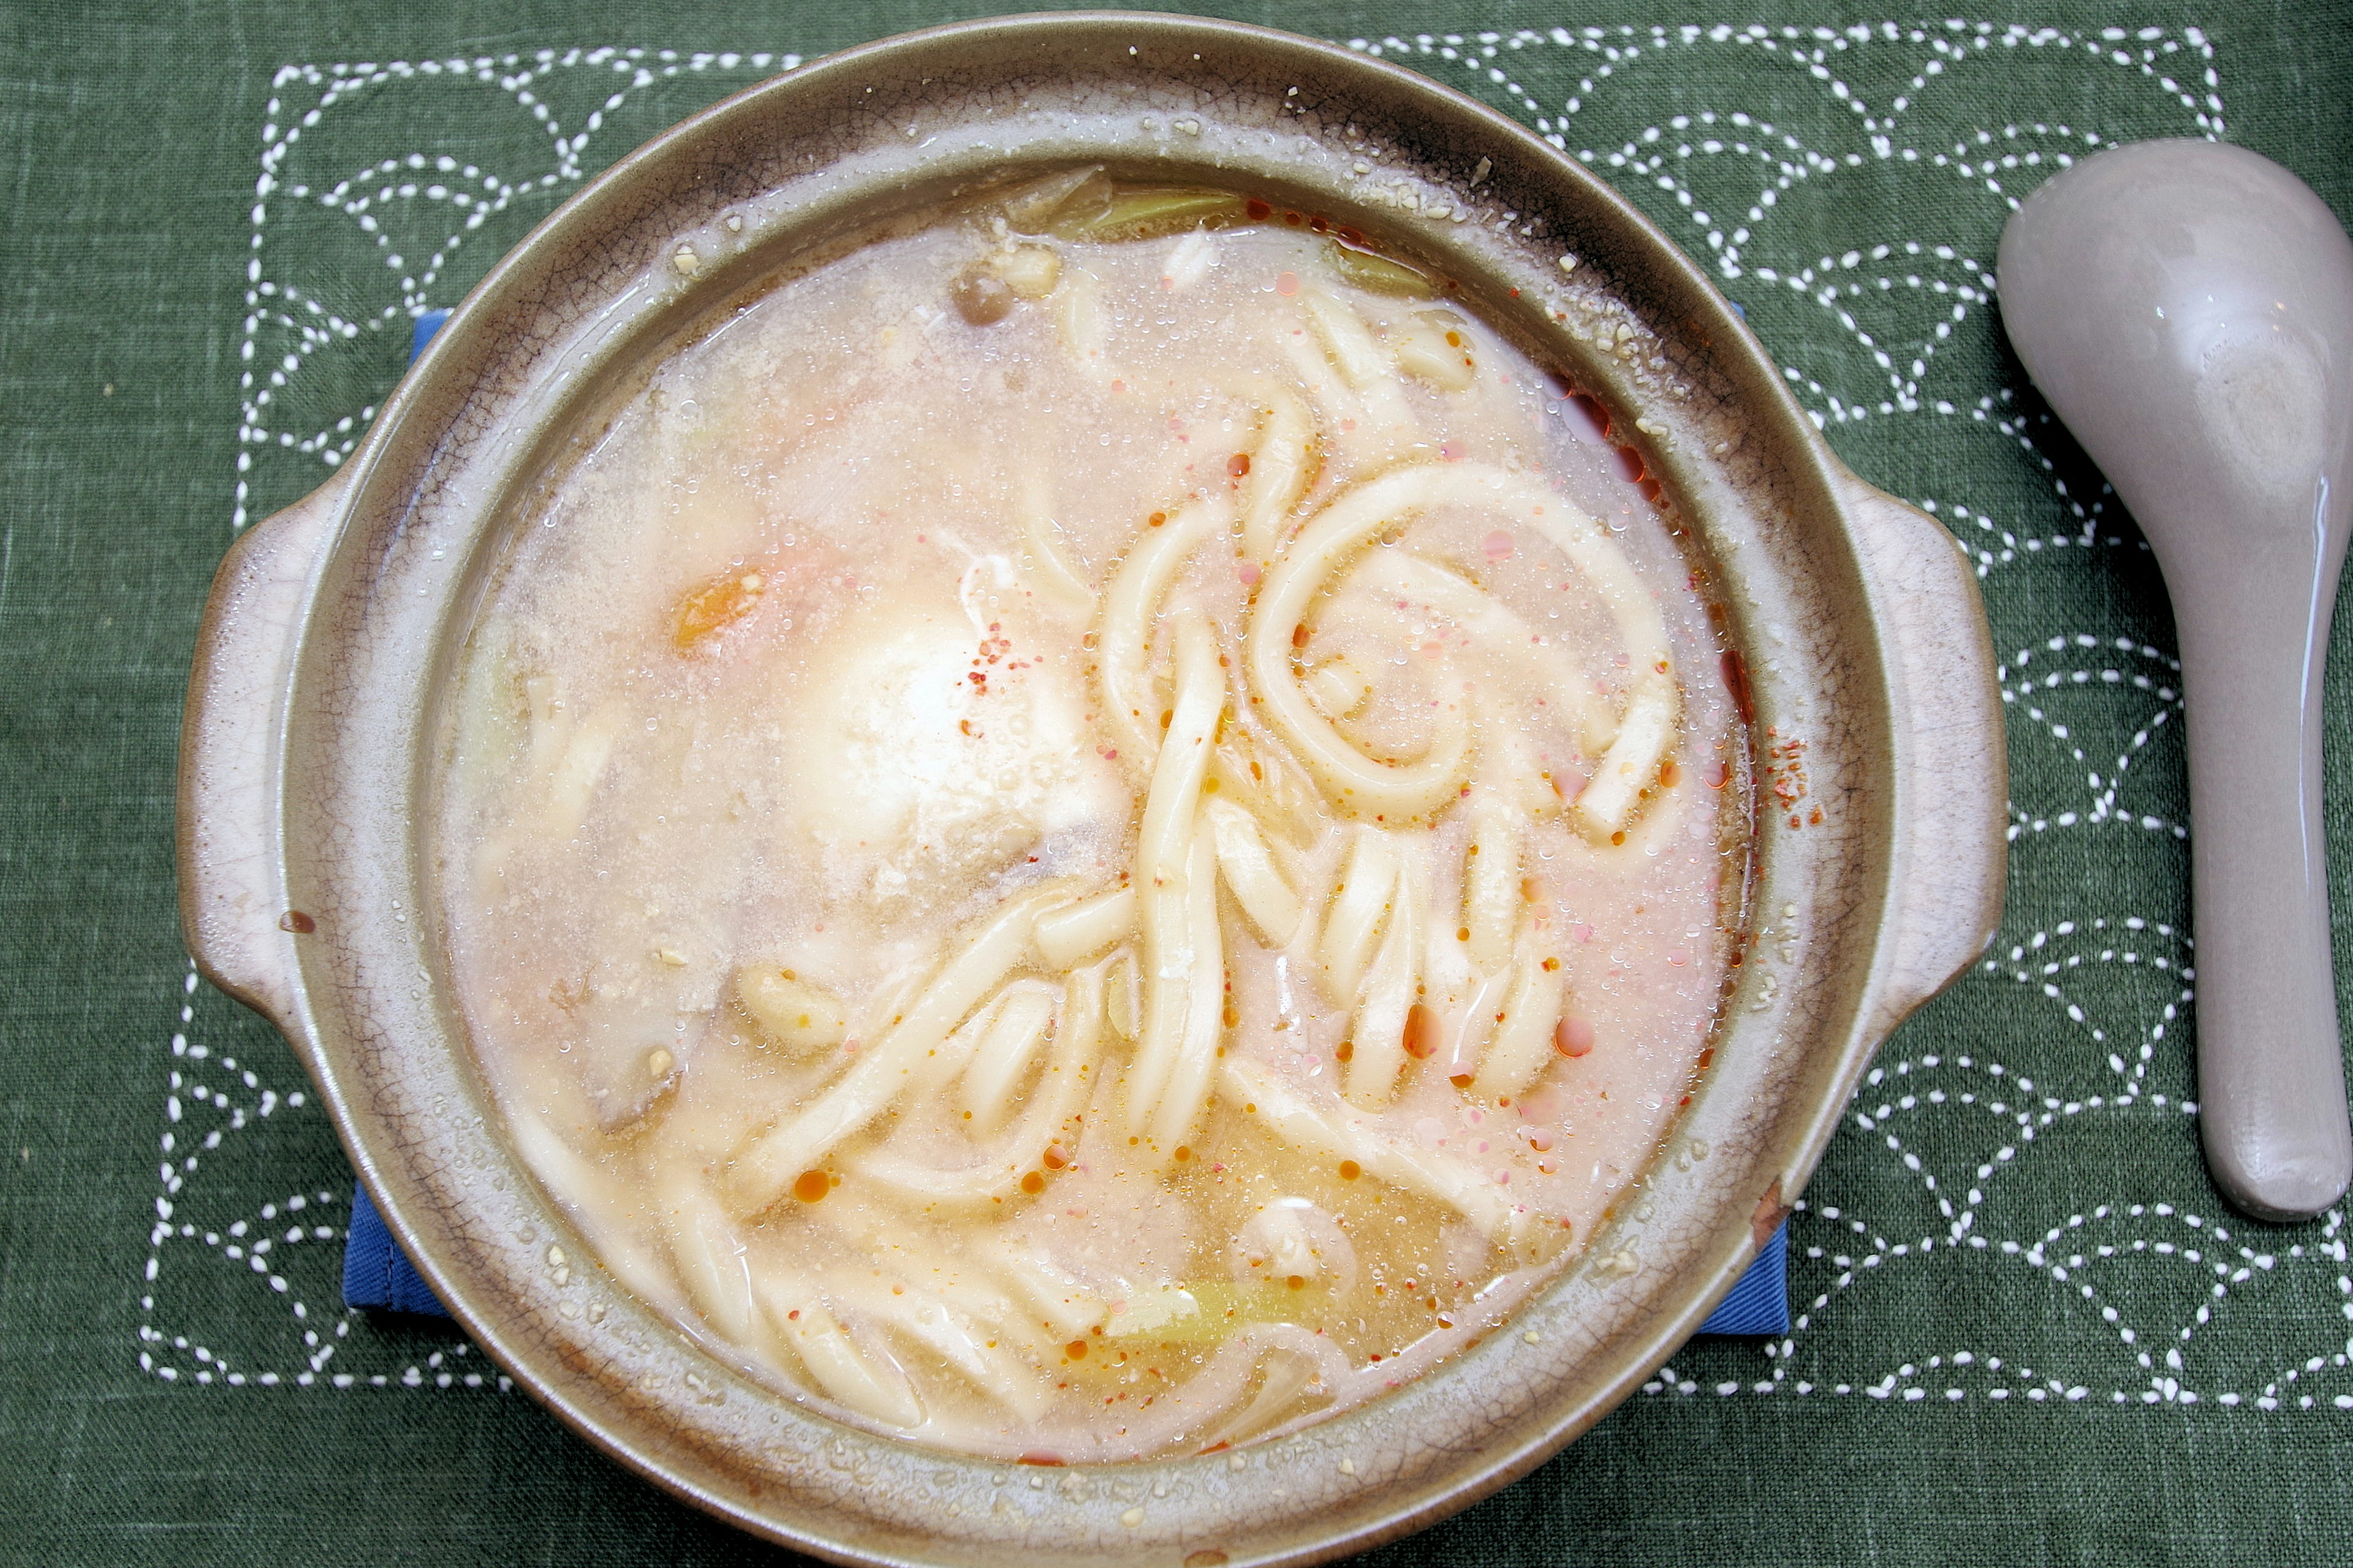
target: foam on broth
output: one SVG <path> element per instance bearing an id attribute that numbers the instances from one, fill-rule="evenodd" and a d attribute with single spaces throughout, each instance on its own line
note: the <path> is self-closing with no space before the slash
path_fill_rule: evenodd
<path id="1" fill-rule="evenodd" d="M 889 235 L 777 283 L 681 340 L 529 503 L 468 647 L 436 815 L 445 923 L 460 1005 L 517 1146 L 627 1287 L 748 1370 L 853 1422 L 973 1454 L 1094 1461 L 1185 1452 L 1261 1437 L 1370 1398 L 1472 1343 L 1583 1246 L 1674 1119 L 1716 1015 L 1746 862 L 1745 745 L 1693 567 L 1600 417 L 1418 272 L 1288 215 L 1220 193 L 1135 191 L 1078 169 Z"/>

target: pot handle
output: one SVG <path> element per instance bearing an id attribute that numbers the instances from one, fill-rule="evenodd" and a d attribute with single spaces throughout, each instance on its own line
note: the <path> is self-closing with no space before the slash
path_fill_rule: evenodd
<path id="1" fill-rule="evenodd" d="M 1890 696 L 1896 818 L 1887 951 L 1872 1001 L 1870 1037 L 1879 1040 L 1980 956 L 2000 921 L 2007 861 L 2007 761 L 2003 708 L 1991 636 L 1970 560 L 1940 522 L 1841 469 L 1838 476 L 1883 631 Z"/>
<path id="2" fill-rule="evenodd" d="M 314 916 L 293 910 L 287 899 L 280 829 L 282 739 L 293 666 L 309 611 L 312 582 L 352 481 L 347 469 L 297 503 L 264 520 L 236 540 L 217 569 L 200 626 L 181 736 L 177 788 L 177 868 L 184 936 L 197 967 L 210 982 L 285 1027 L 294 1009 L 297 936 L 315 927 Z"/>

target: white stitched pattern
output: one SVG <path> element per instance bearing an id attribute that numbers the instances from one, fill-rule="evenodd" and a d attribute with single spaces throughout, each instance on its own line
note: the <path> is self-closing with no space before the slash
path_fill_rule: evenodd
<path id="1" fill-rule="evenodd" d="M 1791 1225 L 1792 1332 L 1765 1347 L 1692 1346 L 1644 1387 L 1652 1395 L 1862 1395 L 1900 1409 L 1968 1402 L 2201 1403 L 2266 1411 L 2353 1409 L 2353 1285 L 2341 1211 L 2294 1234 L 2243 1229 L 2186 1170 L 2197 1122 L 2182 1024 L 2196 986 L 2191 940 L 2168 905 L 2187 876 L 2178 660 L 2142 634 L 2121 593 L 2073 595 L 2116 611 L 2051 610 L 2052 587 L 2155 576 L 2145 544 L 2030 396 L 2002 381 L 1990 267 L 2001 219 L 2046 173 L 2110 145 L 2156 135 L 2222 136 L 2226 125 L 2213 46 L 2196 27 L 2061 28 L 1934 19 L 1831 28 L 1676 25 L 1389 36 L 1347 42 L 1496 102 L 1629 195 L 1751 306 L 1795 395 L 1833 439 L 1862 442 L 1885 431 L 1969 458 L 1968 485 L 1917 497 L 1975 560 L 2003 654 L 2000 673 L 2019 791 L 2010 808 L 2016 896 L 2007 927 L 1948 1008 L 1903 1032 L 1857 1097 Z M 708 100 L 800 63 L 793 54 L 574 48 L 428 61 L 289 66 L 277 74 L 261 135 L 237 365 L 240 413 L 233 527 L 300 496 L 353 451 L 396 370 L 413 318 L 456 300 L 500 253 L 612 158 Z M 174 1384 L 500 1388 L 504 1381 L 453 1331 L 427 1354 L 336 1305 L 348 1178 L 289 1184 L 272 1130 L 319 1117 L 293 1065 L 232 1067 L 203 1037 L 192 971 L 160 1075 L 162 1160 L 142 1284 L 141 1365 Z M 2021 1304 L 2039 1338 L 2014 1336 L 1998 1305 L 1962 1344 L 1905 1315 L 1906 1303 L 1969 1292 Z M 2102 877 L 2126 854 L 2170 856 L 2181 872 L 2137 891 Z M 2126 1172 L 2116 1151 L 2158 1141 L 2178 1146 L 2165 1171 Z M 1960 99 L 2002 71 L 2000 120 L 1978 124 Z M 251 1204 L 213 1187 L 228 1170 L 278 1196 Z M 1820 196 L 1852 186 L 1838 224 L 1821 221 Z"/>

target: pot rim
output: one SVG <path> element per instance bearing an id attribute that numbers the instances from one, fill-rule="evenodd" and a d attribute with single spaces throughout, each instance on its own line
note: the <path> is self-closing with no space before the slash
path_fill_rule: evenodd
<path id="1" fill-rule="evenodd" d="M 1534 1468 L 1627 1395 L 1675 1350 L 1744 1268 L 1821 1153 L 1852 1083 L 1887 1028 L 1967 963 L 1998 909 L 2001 837 L 1999 791 L 1993 804 L 1992 867 L 1973 890 L 1976 929 L 1924 938 L 1897 891 L 1908 809 L 1913 827 L 1954 826 L 1905 796 L 1904 720 L 1895 711 L 1911 659 L 1899 582 L 1925 539 L 1895 504 L 1859 483 L 1831 455 L 1744 322 L 1699 267 L 1614 190 L 1517 122 L 1414 71 L 1319 41 L 1238 23 L 1110 12 L 1038 14 L 948 25 L 852 47 L 718 102 L 629 153 L 575 194 L 491 268 L 389 398 L 358 451 L 300 509 L 304 539 L 278 528 L 285 555 L 273 581 L 295 580 L 289 649 L 280 662 L 280 693 L 290 693 L 315 626 L 327 559 L 346 544 L 388 455 L 412 421 L 432 422 L 446 372 L 471 347 L 469 337 L 515 307 L 536 276 L 609 222 L 603 209 L 649 174 L 682 163 L 698 145 L 783 97 L 812 99 L 871 68 L 985 39 L 1070 37 L 1075 45 L 1182 36 L 1227 45 L 1241 40 L 1286 62 L 1385 84 L 1435 123 L 1451 117 L 1573 195 L 1582 213 L 1646 268 L 1641 289 L 1694 322 L 1718 363 L 1737 375 L 1743 416 L 1787 462 L 1785 484 L 1810 492 L 1844 530 L 1854 558 L 1848 569 L 1873 606 L 1867 626 L 1844 629 L 1886 683 L 1891 747 L 1899 758 L 1879 827 L 1893 846 L 1883 875 L 1866 876 L 1882 905 L 1857 921 L 1868 979 L 1808 1047 L 1820 1081 L 1797 1105 L 1799 1126 L 1774 1129 L 1756 1163 L 1775 1179 L 1761 1194 L 1753 1236 L 1728 1224 L 1689 1260 L 1646 1327 L 1610 1349 L 1616 1371 L 1605 1383 L 1558 1401 L 1548 1415 L 1451 1470 L 1442 1484 L 1417 1479 L 1306 1539 L 1260 1528 L 1262 1554 L 1232 1560 L 1309 1562 L 1361 1550 L 1451 1513 Z M 590 1408 L 502 1314 L 514 1306 L 470 1277 L 442 1247 L 448 1219 L 413 1202 L 415 1173 L 402 1169 L 397 1140 L 346 1089 L 337 1058 L 323 1040 L 300 960 L 283 961 L 283 985 L 239 971 L 202 908 L 209 868 L 183 870 L 191 940 L 202 966 L 231 992 L 260 1005 L 290 1036 L 324 1096 L 349 1153 L 404 1245 L 470 1335 L 542 1401 L 615 1458 L 693 1503 L 757 1533 L 842 1562 L 951 1561 L 906 1553 L 827 1527 L 834 1522 L 787 1520 L 663 1457 L 644 1434 L 614 1426 L 607 1412 Z M 192 689 L 188 748 L 183 752 L 183 868 L 189 868 L 196 817 L 220 816 L 218 792 L 191 786 L 201 780 L 211 674 L 232 649 L 237 603 L 218 589 Z M 1403 1390 L 1294 1435 L 1327 1442 L 1342 1425 L 1368 1420 L 1401 1399 Z M 1466 1353 L 1408 1387 L 1423 1393 L 1465 1378 L 1473 1358 Z M 283 799 L 273 799 L 265 816 L 282 882 L 287 837 Z M 1981 612 L 1965 571 L 1966 614 L 1974 616 L 1984 686 L 1993 674 Z M 899 1446 L 927 1466 L 1008 1467 Z M 273 522 L 248 531 L 241 555 L 256 555 Z M 280 694 L 275 742 L 282 747 L 291 694 Z M 1767 848 L 1761 823 L 1754 849 L 1763 887 Z M 1158 1464 L 1074 1468 L 1139 1474 Z M 1993 705 L 1990 744 L 1999 763 L 2000 707 Z M 1555 1297 L 1576 1268 L 1539 1291 L 1538 1300 Z M 1536 1301 L 1521 1309 L 1513 1329 L 1525 1322 Z M 1546 356 L 1579 363 L 1574 349 Z M 270 758 L 281 781 L 290 759 Z"/>

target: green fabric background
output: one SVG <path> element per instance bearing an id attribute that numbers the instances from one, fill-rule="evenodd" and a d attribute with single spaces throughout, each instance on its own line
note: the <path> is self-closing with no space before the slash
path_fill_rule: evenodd
<path id="1" fill-rule="evenodd" d="M 433 1 L 376 15 L 342 5 L 195 3 L 115 14 L 15 0 L 0 16 L 0 1561 L 30 1563 L 729 1563 L 776 1557 L 614 1468 L 431 1326 L 343 1320 L 333 1281 L 349 1172 L 280 1041 L 251 1015 L 185 979 L 172 879 L 173 754 L 194 626 L 236 507 L 255 178 L 279 67 L 626 47 L 807 56 L 984 7 Z M 1933 340 L 1907 283 L 1904 239 L 1945 243 L 1989 268 L 2004 209 L 1978 179 L 1867 164 L 1796 184 L 1725 287 L 1816 410 L 1864 406 L 1828 433 L 1852 466 L 1991 551 L 1986 593 L 2012 690 L 2013 895 L 1994 960 L 1897 1034 L 1792 1225 L 1792 1296 L 1806 1322 L 1785 1346 L 1706 1342 L 1542 1472 L 1372 1563 L 2162 1563 L 2338 1559 L 2353 1519 L 2353 1325 L 2342 1218 L 2292 1228 L 2244 1225 L 2221 1208 L 2199 1163 L 2188 1052 L 2185 803 L 2163 590 L 2136 534 L 2041 414 L 1985 309 Z M 1644 55 L 1594 90 L 1596 55 L 1545 45 L 1502 56 L 1507 83 L 1433 52 L 1408 62 L 1530 119 L 1581 99 L 1563 137 L 1603 155 L 1679 112 L 1741 109 L 1830 152 L 1868 145 L 1821 76 L 1749 47 L 1651 42 L 1651 25 L 1849 25 L 1889 16 L 1843 5 L 1626 7 L 1430 5 L 1236 6 L 1226 14 L 1336 38 L 1630 25 Z M 2084 30 L 2201 27 L 2213 45 L 2229 138 L 2281 160 L 2353 216 L 2353 11 L 2289 4 L 2103 8 L 2054 0 L 1980 7 L 1968 19 Z M 1923 100 L 1898 139 L 1943 152 L 2028 118 L 2126 140 L 2197 128 L 2132 70 L 2088 71 L 2062 50 L 2013 47 Z M 455 94 L 386 92 L 363 115 L 328 121 L 301 153 L 318 170 L 525 133 Z M 264 422 L 304 436 L 380 399 L 403 363 L 405 312 L 320 355 Z M 223 1153 L 185 1179 L 181 1217 L 201 1229 L 306 1196 L 301 1233 L 257 1272 L 212 1242 L 155 1235 L 159 1138 L 178 1128 L 181 1159 L 217 1128 Z M 386 287 L 349 233 L 281 196 L 268 254 L 324 292 Z M 2328 683 L 2331 866 L 2353 868 L 2353 621 L 2340 616 Z M 593 169 L 756 72 L 746 67 L 658 79 L 581 156 Z M 1831 304 L 1757 277 L 1885 243 L 1895 292 Z M 569 186 L 499 213 L 418 292 L 447 305 Z M 1956 412 L 1879 415 L 1887 378 L 1837 316 L 1845 308 L 1902 368 L 1931 344 L 1929 391 Z M 1926 55 L 1873 45 L 1834 55 L 1831 74 L 1883 105 Z M 324 475 L 316 456 L 248 444 L 255 516 Z M 1689 246 L 1706 235 L 1653 174 L 1597 164 Z M 1688 174 L 1729 231 L 1760 177 L 1721 158 Z M 2113 812 L 2081 781 L 2131 755 Z M 195 1377 L 221 1367 L 286 1371 L 277 1387 Z M 338 1350 L 306 1388 L 307 1331 Z M 2353 955 L 2353 897 L 2337 899 L 2337 951 Z M 1998 173 L 2021 195 L 2040 168 Z"/>

